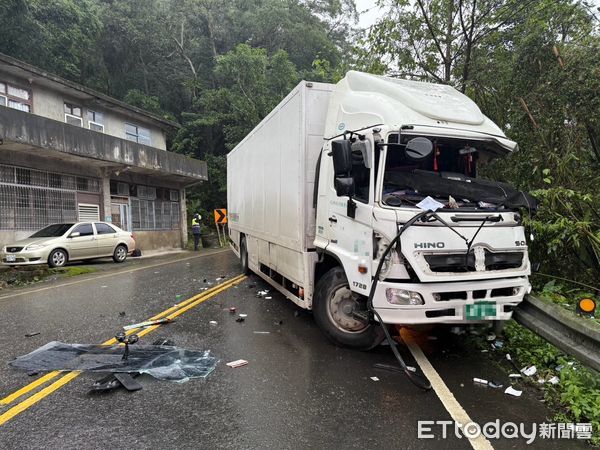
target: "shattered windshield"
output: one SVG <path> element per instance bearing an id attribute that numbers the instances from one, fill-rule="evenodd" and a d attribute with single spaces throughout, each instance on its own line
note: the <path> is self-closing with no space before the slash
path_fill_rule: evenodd
<path id="1" fill-rule="evenodd" d="M 488 160 L 486 153 L 477 148 L 478 143 L 460 139 L 440 138 L 429 138 L 434 146 L 430 155 L 420 160 L 415 160 L 407 156 L 402 145 L 390 145 L 387 150 L 383 180 L 382 200 L 385 205 L 396 207 L 413 207 L 429 196 L 441 203 L 446 208 L 455 209 L 494 210 L 506 208 L 521 208 L 534 209 L 537 203 L 532 197 L 503 183 L 475 178 L 477 174 L 478 164 Z M 389 143 L 398 144 L 398 134 L 390 136 Z M 402 143 L 413 137 L 402 135 Z"/>

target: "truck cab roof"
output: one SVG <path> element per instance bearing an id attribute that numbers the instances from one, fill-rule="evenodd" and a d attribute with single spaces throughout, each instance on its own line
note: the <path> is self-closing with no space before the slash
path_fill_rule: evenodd
<path id="1" fill-rule="evenodd" d="M 491 138 L 498 143 L 497 153 L 507 153 L 517 149 L 517 144 L 507 138 L 501 129 L 482 113 L 478 106 L 468 97 L 451 86 L 438 84 L 398 79 L 353 71 L 349 71 L 343 79 L 337 83 L 330 99 L 328 117 L 325 129 L 325 137 L 332 137 L 345 131 L 359 129 L 369 125 L 384 124 L 399 131 L 400 127 L 412 126 L 422 128 L 436 129 L 443 134 L 451 135 L 468 131 L 470 135 Z"/>

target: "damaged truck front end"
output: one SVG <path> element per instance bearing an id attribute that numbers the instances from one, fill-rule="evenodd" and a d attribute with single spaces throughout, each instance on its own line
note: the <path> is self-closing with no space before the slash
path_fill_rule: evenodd
<path id="1" fill-rule="evenodd" d="M 375 274 L 387 245 L 402 231 L 402 235 L 384 261 L 372 295 L 372 304 L 384 322 L 393 324 L 454 323 L 510 319 L 514 308 L 531 289 L 528 278 L 531 272 L 524 230 L 519 209 L 533 211 L 537 206 L 534 198 L 506 184 L 477 178 L 479 168 L 493 157 L 505 153 L 511 141 L 470 133 L 468 137 L 449 134 L 447 130 L 408 126 L 383 138 L 376 133 L 375 149 L 381 153 L 377 184 L 377 196 L 373 213 L 374 246 L 372 270 Z M 432 212 L 404 229 L 414 216 L 428 210 Z M 409 147 L 416 141 L 416 152 Z"/>

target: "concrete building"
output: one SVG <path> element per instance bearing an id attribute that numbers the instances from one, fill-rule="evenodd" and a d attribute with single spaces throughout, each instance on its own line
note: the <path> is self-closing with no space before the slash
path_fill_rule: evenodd
<path id="1" fill-rule="evenodd" d="M 185 187 L 207 180 L 206 162 L 166 151 L 166 132 L 180 125 L 59 77 L 0 53 L 0 245 L 26 236 L 51 223 L 84 220 L 105 220 L 134 233 L 138 247 L 143 250 L 180 248 L 187 243 Z"/>

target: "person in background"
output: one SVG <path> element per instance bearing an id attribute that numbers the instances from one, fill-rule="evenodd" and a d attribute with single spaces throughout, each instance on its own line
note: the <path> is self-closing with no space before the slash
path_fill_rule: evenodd
<path id="1" fill-rule="evenodd" d="M 192 233 L 194 237 L 194 251 L 198 251 L 199 244 L 200 240 L 200 224 L 201 216 L 197 213 L 195 213 L 193 218 L 192 221 Z"/>

